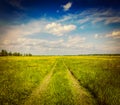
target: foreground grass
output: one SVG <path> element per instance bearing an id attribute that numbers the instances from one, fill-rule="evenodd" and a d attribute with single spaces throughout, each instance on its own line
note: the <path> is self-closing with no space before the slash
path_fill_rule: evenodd
<path id="1" fill-rule="evenodd" d="M 49 73 L 51 68 L 52 67 L 54 62 L 55 62 L 55 58 L 50 58 L 28 57 L 1 57 L 0 60 L 0 104 L 3 105 L 21 105 L 28 97 L 32 92 L 34 88 L 35 88 L 40 84 L 42 80 L 45 76 L 45 75 Z"/>
<path id="2" fill-rule="evenodd" d="M 40 93 L 38 96 L 37 94 L 36 100 L 35 98 L 32 104 L 35 103 L 35 105 L 74 105 L 74 103 L 72 97 L 71 89 L 69 87 L 68 83 L 69 79 L 68 81 L 66 74 L 66 71 L 63 65 L 62 64 L 61 66 L 62 62 L 58 60 L 55 68 L 54 69 L 52 77 L 50 78 L 50 82 L 46 90 L 45 92 L 44 90 L 44 94 L 42 94 L 42 97 L 38 97 L 41 96 Z"/>
<path id="3" fill-rule="evenodd" d="M 62 59 L 59 59 L 58 58 L 57 63 L 53 71 L 53 73 L 51 77 L 48 81 L 49 81 L 48 88 L 47 86 L 46 90 L 41 93 L 40 91 L 37 95 L 36 93 L 34 98 L 33 96 L 32 102 L 25 105 L 34 105 L 32 104 L 37 105 L 96 105 L 95 101 L 94 100 L 93 98 L 92 100 L 92 96 L 90 96 L 89 92 L 88 92 L 79 86 L 79 85 L 71 74 L 69 74 L 69 72 L 63 63 Z"/>
<path id="4" fill-rule="evenodd" d="M 66 56 L 60 57 L 54 56 L 48 56 L 44 57 L 0 57 L 0 104 L 3 105 L 95 105 L 97 101 L 97 105 L 120 105 L 120 80 L 120 57 L 116 56 L 117 57 L 111 56 L 112 57 L 106 56 Z"/>
<path id="5" fill-rule="evenodd" d="M 78 80 L 80 84 L 91 92 L 98 102 L 99 105 L 120 105 L 120 57 L 116 57 L 100 56 L 86 56 L 82 57 L 70 57 L 64 58 L 66 64 L 68 65 L 69 69 L 72 73 Z"/>

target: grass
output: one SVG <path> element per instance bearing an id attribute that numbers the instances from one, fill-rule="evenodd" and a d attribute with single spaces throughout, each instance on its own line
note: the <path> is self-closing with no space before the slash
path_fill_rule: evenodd
<path id="1" fill-rule="evenodd" d="M 120 57 L 118 56 L 41 56 L 36 57 L 32 56 L 34 57 L 0 57 L 0 101 L 1 105 L 95 105 L 96 103 L 99 105 L 120 105 L 120 70 Z"/>
<path id="2" fill-rule="evenodd" d="M 93 57 L 89 56 L 83 57 L 67 57 L 69 58 L 65 59 L 65 63 L 69 66 L 69 69 L 78 80 L 80 84 L 91 92 L 91 93 L 98 102 L 99 105 L 119 105 L 120 103 L 120 57 L 116 57 L 100 56 Z"/>
<path id="3" fill-rule="evenodd" d="M 40 105 L 74 105 L 74 103 L 72 97 L 71 89 L 70 89 L 68 84 L 69 80 L 67 78 L 67 74 L 66 76 L 67 71 L 65 70 L 64 65 L 60 65 L 63 63 L 61 62 L 63 61 L 59 60 L 58 61 L 55 68 L 51 79 L 48 87 L 46 93 L 43 98 L 40 99 L 42 99 Z"/>
<path id="4" fill-rule="evenodd" d="M 22 104 L 27 97 L 31 94 L 33 89 L 37 87 L 40 83 L 45 75 L 48 73 L 52 66 L 55 61 L 55 59 L 51 58 L 47 59 L 42 58 L 42 59 L 38 57 L 39 58 L 29 57 L 1 57 L 0 60 L 0 69 L 1 67 L 0 74 L 0 101 L 1 105 L 18 105 Z"/>

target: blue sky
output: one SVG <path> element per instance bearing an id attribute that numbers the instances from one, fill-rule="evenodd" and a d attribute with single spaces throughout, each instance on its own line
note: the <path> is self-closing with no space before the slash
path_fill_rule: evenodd
<path id="1" fill-rule="evenodd" d="M 18 51 L 22 53 L 31 53 L 37 55 L 64 55 L 89 54 L 120 53 L 120 13 L 119 0 L 63 0 L 1 0 L 0 3 L 0 49 L 5 49 L 9 51 Z"/>

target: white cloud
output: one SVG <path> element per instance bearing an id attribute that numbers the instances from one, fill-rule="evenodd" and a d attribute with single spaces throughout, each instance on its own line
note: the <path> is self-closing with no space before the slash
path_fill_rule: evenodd
<path id="1" fill-rule="evenodd" d="M 104 44 L 100 45 L 96 45 L 96 50 L 98 50 L 100 52 L 101 49 L 101 52 L 105 54 L 105 53 L 110 54 L 114 53 L 112 54 L 119 53 L 120 51 L 120 46 L 118 46 L 110 44 Z"/>
<path id="2" fill-rule="evenodd" d="M 62 25 L 59 23 L 58 23 L 52 22 L 54 23 L 47 24 L 46 27 L 46 31 L 47 31 L 51 34 L 58 36 L 63 36 L 63 35 L 76 29 L 76 26 L 71 24 L 67 25 Z"/>
<path id="3" fill-rule="evenodd" d="M 0 46 L 0 49 L 4 49 L 6 48 L 7 50 L 14 51 L 23 51 L 23 53 L 26 52 L 41 53 L 43 54 L 49 51 L 50 49 L 54 49 L 59 48 L 61 47 L 64 40 L 62 39 L 55 40 L 41 39 L 24 38 L 18 38 L 15 40 L 9 40 L 11 39 L 3 40 L 0 44 L 1 45 L 3 46 Z"/>
<path id="4" fill-rule="evenodd" d="M 17 25 L 12 25 L 5 27 L 1 28 L 4 30 L 1 30 L 1 37 L 3 36 L 5 38 L 15 39 L 16 38 L 23 37 L 31 35 L 37 34 L 41 35 L 41 33 L 47 33 L 58 36 L 62 36 L 76 29 L 76 26 L 72 24 L 67 25 L 63 25 L 59 23 L 55 22 L 50 23 L 46 20 L 44 20 L 40 19 L 42 20 L 30 21 L 29 23 Z"/>
<path id="5" fill-rule="evenodd" d="M 79 43 L 84 42 L 86 38 L 85 37 L 75 36 L 69 36 L 68 41 L 68 43 Z"/>
<path id="6" fill-rule="evenodd" d="M 95 34 L 94 37 L 96 39 L 104 38 L 103 37 L 103 35 Z"/>
<path id="7" fill-rule="evenodd" d="M 57 36 L 61 36 L 67 34 L 72 31 L 76 29 L 76 26 L 72 24 L 66 25 L 67 24 L 62 24 L 57 22 L 53 22 L 51 23 L 45 19 L 41 19 L 37 20 L 32 20 L 27 23 L 26 23 L 15 25 L 2 26 L 2 28 L 0 28 L 1 35 L 0 36 L 0 49 L 6 49 L 10 51 L 18 51 L 23 53 L 28 52 L 28 53 L 30 52 L 34 54 L 47 54 L 51 53 L 50 50 L 55 51 L 57 49 L 59 50 L 60 48 L 63 49 L 66 47 L 63 39 L 57 39 L 60 37 L 54 37 Z M 44 37 L 44 35 L 43 34 L 47 35 L 51 34 L 50 36 L 51 38 Z M 39 35 L 40 35 L 46 39 L 44 39 L 40 38 Z M 32 37 L 35 37 L 33 39 L 30 37 Z M 36 35 L 38 36 L 34 36 L 36 37 L 33 36 Z M 54 35 L 56 36 L 53 36 Z"/>
<path id="8" fill-rule="evenodd" d="M 72 6 L 72 2 L 68 2 L 67 4 L 63 5 L 63 7 L 64 11 L 68 11 L 71 7 Z"/>
<path id="9" fill-rule="evenodd" d="M 110 37 L 111 38 L 117 39 L 115 38 L 120 38 L 120 31 L 114 31 L 110 33 L 105 35 L 105 37 L 109 37 L 108 38 Z"/>
<path id="10" fill-rule="evenodd" d="M 98 38 L 98 34 L 96 34 L 93 36 L 97 39 Z"/>
<path id="11" fill-rule="evenodd" d="M 85 42 L 86 38 L 85 37 L 75 36 L 69 36 L 67 42 L 66 40 L 65 46 L 69 48 L 79 48 L 84 46 L 81 44 L 81 43 Z"/>
<path id="12" fill-rule="evenodd" d="M 0 44 L 1 45 L 3 46 L 0 46 L 1 50 L 3 48 L 5 48 L 10 51 L 19 51 L 23 53 L 27 53 L 27 52 L 29 53 L 30 52 L 34 54 L 47 54 L 51 53 L 50 54 L 54 52 L 56 54 L 60 53 L 60 51 L 62 51 L 61 53 L 65 54 L 64 50 L 65 51 L 67 52 L 74 50 L 72 49 L 77 50 L 78 50 L 82 48 L 88 48 L 88 46 L 89 45 L 85 44 L 84 43 L 86 39 L 85 37 L 75 36 L 70 36 L 65 40 L 64 38 L 60 38 L 55 40 L 43 39 L 37 39 L 36 37 L 36 39 L 21 37 L 22 38 L 17 38 L 13 40 L 9 39 L 5 40 L 3 40 Z"/>
<path id="13" fill-rule="evenodd" d="M 1 36 L 5 36 L 3 37 L 5 38 L 13 39 L 26 36 L 31 35 L 38 33 L 40 33 L 46 30 L 44 30 L 45 25 L 49 22 L 44 21 L 41 19 L 42 20 L 38 20 L 34 21 L 34 20 L 29 22 L 25 24 L 13 25 L 8 26 L 3 28 L 5 30 L 1 30 L 3 31 Z"/>

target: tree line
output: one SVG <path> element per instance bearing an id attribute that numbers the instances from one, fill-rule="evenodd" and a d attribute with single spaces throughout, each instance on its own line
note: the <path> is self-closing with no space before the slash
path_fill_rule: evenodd
<path id="1" fill-rule="evenodd" d="M 32 56 L 32 54 L 30 53 L 23 54 L 19 52 L 10 52 L 12 51 L 8 52 L 7 50 L 1 50 L 0 55 L 1 56 Z"/>

